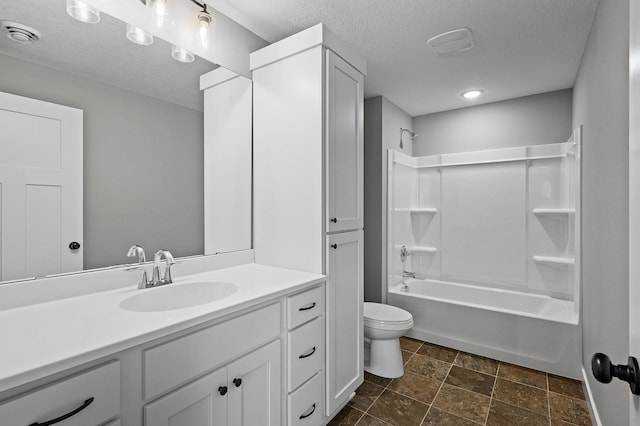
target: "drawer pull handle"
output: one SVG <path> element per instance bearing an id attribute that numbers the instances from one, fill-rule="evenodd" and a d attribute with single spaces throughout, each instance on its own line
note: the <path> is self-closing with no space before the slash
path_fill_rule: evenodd
<path id="1" fill-rule="evenodd" d="M 90 397 L 80 406 L 72 411 L 57 418 L 47 421 L 41 423 L 36 421 L 28 426 L 49 426 L 63 421 L 77 414 L 86 408 L 94 401 L 94 397 Z"/>
<path id="2" fill-rule="evenodd" d="M 237 378 L 233 379 L 233 382 L 236 387 L 240 387 L 242 383 L 242 379 L 240 378 Z"/>
<path id="3" fill-rule="evenodd" d="M 310 416 L 314 413 L 316 408 L 316 404 L 314 403 L 311 408 L 311 410 L 309 413 L 300 415 L 299 418 L 301 420 L 306 418 Z"/>
<path id="4" fill-rule="evenodd" d="M 221 386 L 218 388 L 219 394 L 223 396 L 227 394 L 228 389 L 227 386 Z"/>
<path id="5" fill-rule="evenodd" d="M 337 223 L 338 219 L 337 218 L 333 218 L 329 220 L 333 223 Z"/>
<path id="6" fill-rule="evenodd" d="M 310 352 L 306 354 L 299 355 L 299 359 L 302 359 L 307 358 L 313 355 L 316 351 L 316 347 L 314 346 Z"/>
<path id="7" fill-rule="evenodd" d="M 314 301 L 311 305 L 304 307 L 299 308 L 299 311 L 306 311 L 312 309 L 316 306 L 316 304 Z"/>

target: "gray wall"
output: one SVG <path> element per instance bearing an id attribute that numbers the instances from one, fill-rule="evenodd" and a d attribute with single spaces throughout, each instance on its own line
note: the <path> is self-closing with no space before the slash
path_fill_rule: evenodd
<path id="1" fill-rule="evenodd" d="M 414 145 L 414 156 L 420 156 L 531 145 L 564 142 L 572 135 L 572 89 L 562 90 L 476 106 L 415 117 L 413 121 L 414 131 L 419 134 Z"/>
<path id="2" fill-rule="evenodd" d="M 590 373 L 590 359 L 594 352 L 605 352 L 617 363 L 626 362 L 628 351 L 628 245 L 629 241 L 628 208 L 629 50 L 629 0 L 600 0 L 599 8 L 592 28 L 574 89 L 574 125 L 584 125 L 583 149 L 582 242 L 583 288 L 583 363 L 599 414 L 604 425 L 629 425 L 629 389 L 627 384 L 619 381 L 606 385 L 598 383 Z"/>
<path id="3" fill-rule="evenodd" d="M 125 255 L 129 246 L 135 243 L 141 244 L 149 255 L 161 248 L 168 248 L 176 257 L 203 253 L 203 118 L 200 112 L 89 80 L 6 57 L 0 55 L 0 91 L 60 104 L 84 110 L 84 268 L 92 268 L 131 261 Z"/>
<path id="4" fill-rule="evenodd" d="M 364 196 L 365 212 L 364 219 L 365 225 L 364 236 L 365 242 L 364 259 L 365 301 L 381 302 L 386 300 L 386 285 L 387 203 L 387 149 L 392 149 L 411 155 L 413 146 L 407 134 L 404 135 L 404 149 L 399 149 L 400 135 L 400 127 L 412 129 L 412 120 L 409 115 L 384 97 L 380 96 L 365 100 L 364 133 Z"/>

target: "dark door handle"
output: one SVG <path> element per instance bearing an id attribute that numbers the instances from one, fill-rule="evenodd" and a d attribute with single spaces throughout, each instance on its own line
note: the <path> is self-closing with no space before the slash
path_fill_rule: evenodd
<path id="1" fill-rule="evenodd" d="M 337 218 L 333 218 L 329 220 L 332 221 L 330 222 L 337 223 Z"/>
<path id="2" fill-rule="evenodd" d="M 94 397 L 91 397 L 84 401 L 82 405 L 68 413 L 54 419 L 40 423 L 41 422 L 34 422 L 28 426 L 49 426 L 63 421 L 77 414 L 86 408 L 94 401 Z"/>
<path id="3" fill-rule="evenodd" d="M 226 395 L 226 394 L 228 390 L 227 386 L 221 386 L 218 388 L 219 394 L 223 396 Z"/>
<path id="4" fill-rule="evenodd" d="M 314 301 L 311 305 L 304 307 L 299 308 L 299 311 L 306 311 L 312 309 L 316 306 L 316 304 Z"/>
<path id="5" fill-rule="evenodd" d="M 236 387 L 240 387 L 242 383 L 242 379 L 240 378 L 237 378 L 233 379 L 233 382 Z"/>
<path id="6" fill-rule="evenodd" d="M 299 418 L 301 420 L 306 418 L 310 416 L 314 413 L 316 408 L 316 404 L 314 403 L 311 408 L 310 412 L 309 412 L 305 414 L 300 415 Z"/>
<path id="7" fill-rule="evenodd" d="M 74 250 L 78 250 L 81 246 L 79 242 L 74 241 L 70 243 L 69 244 L 69 249 Z"/>
<path id="8" fill-rule="evenodd" d="M 610 359 L 607 355 L 600 353 L 595 353 L 592 358 L 592 371 L 595 378 L 602 383 L 610 383 L 613 377 L 616 377 L 628 383 L 633 394 L 640 395 L 640 370 L 638 362 L 635 357 L 628 357 L 628 361 L 627 365 L 618 365 L 612 364 Z"/>
<path id="9" fill-rule="evenodd" d="M 314 345 L 312 349 L 308 353 L 299 355 L 299 359 L 302 359 L 307 358 L 313 355 L 316 351 L 316 347 Z"/>
<path id="10" fill-rule="evenodd" d="M 337 244 L 333 244 L 330 246 L 334 249 L 337 249 L 338 245 Z"/>

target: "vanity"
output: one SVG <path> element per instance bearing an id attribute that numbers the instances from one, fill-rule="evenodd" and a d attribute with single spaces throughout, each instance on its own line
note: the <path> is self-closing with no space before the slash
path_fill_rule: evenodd
<path id="1" fill-rule="evenodd" d="M 25 283 L 0 286 L 0 298 L 13 299 L 16 306 L 3 305 L 0 311 L 0 333 L 3 337 L 3 348 L 0 354 L 0 425 L 122 425 L 143 426 L 208 424 L 219 425 L 321 425 L 324 421 L 325 309 L 325 277 L 321 275 L 255 264 L 252 250 L 191 259 L 175 266 L 175 283 L 161 287 L 139 290 L 132 281 L 137 277 L 118 268 Z M 180 298 L 181 286 L 191 295 L 194 288 L 226 284 L 219 294 L 200 290 L 200 300 Z M 53 287 L 54 300 L 39 300 L 37 285 Z"/>

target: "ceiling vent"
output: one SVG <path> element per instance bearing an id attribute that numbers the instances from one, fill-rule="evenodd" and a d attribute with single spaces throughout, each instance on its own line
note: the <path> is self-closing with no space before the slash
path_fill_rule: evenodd
<path id="1" fill-rule="evenodd" d="M 8 38 L 16 42 L 27 44 L 28 43 L 33 43 L 39 40 L 41 36 L 40 32 L 28 26 L 16 22 L 8 21 L 0 21 L 0 28 L 4 31 Z"/>
<path id="2" fill-rule="evenodd" d="M 475 42 L 473 34 L 470 29 L 465 27 L 439 34 L 427 40 L 427 44 L 431 47 L 434 53 L 438 56 L 451 56 L 470 50 L 475 46 Z"/>

